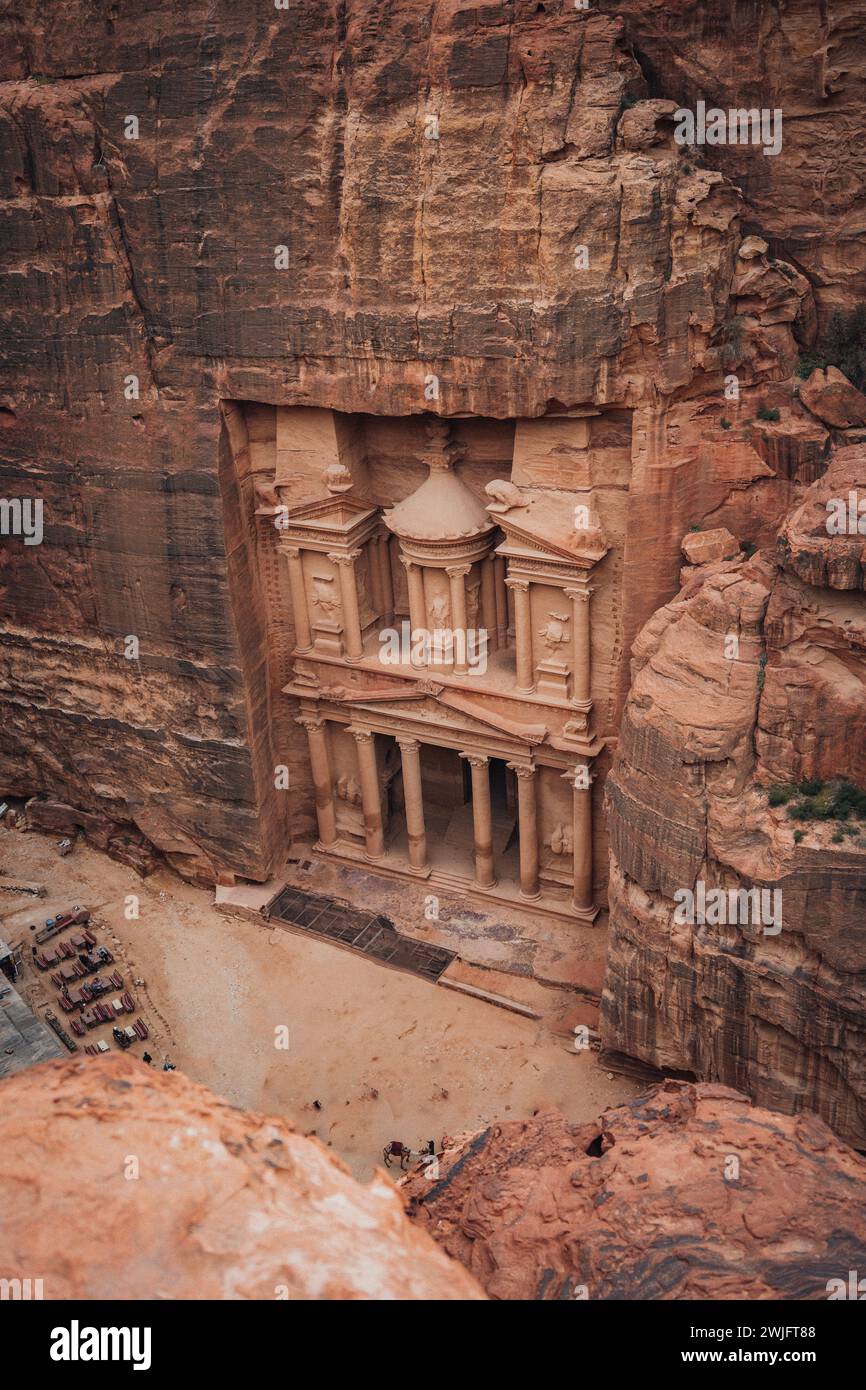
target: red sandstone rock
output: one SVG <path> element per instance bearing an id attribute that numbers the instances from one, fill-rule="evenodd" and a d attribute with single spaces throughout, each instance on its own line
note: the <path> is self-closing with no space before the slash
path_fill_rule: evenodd
<path id="1" fill-rule="evenodd" d="M 74 837 L 80 830 L 88 844 L 129 865 L 143 875 L 153 872 L 159 866 L 159 859 L 149 842 L 138 827 L 103 815 L 95 815 L 53 800 L 39 800 L 34 798 L 27 802 L 22 820 L 24 828 L 41 830 L 56 835 Z"/>
<path id="2" fill-rule="evenodd" d="M 718 528 L 708 531 L 688 533 L 682 540 L 682 551 L 690 565 L 696 566 L 737 558 L 739 551 L 737 540 L 726 528 Z"/>
<path id="3" fill-rule="evenodd" d="M 830 366 L 825 370 L 815 369 L 800 389 L 800 399 L 810 412 L 826 424 L 843 429 L 866 424 L 866 398 L 837 368 Z"/>
<path id="4" fill-rule="evenodd" d="M 267 878 L 312 823 L 312 792 L 304 742 L 281 693 L 292 620 L 276 631 L 253 513 L 263 498 L 275 498 L 274 457 L 305 456 L 308 431 L 296 420 L 291 449 L 277 448 L 263 421 L 273 405 L 327 417 L 342 440 L 352 419 L 371 421 L 364 458 L 383 468 L 382 427 L 429 410 L 424 377 L 440 377 L 439 415 L 565 428 L 544 459 L 555 486 L 570 475 L 577 407 L 604 409 L 590 458 L 615 538 L 608 589 L 595 600 L 598 641 L 611 663 L 597 696 L 602 736 L 614 738 L 628 679 L 626 654 L 642 623 L 676 591 L 682 533 L 710 516 L 742 539 L 759 541 L 784 492 L 748 441 L 722 442 L 704 429 L 734 368 L 746 392 L 786 381 L 817 317 L 806 268 L 825 306 L 852 299 L 862 280 L 862 62 L 853 0 L 839 0 L 829 15 L 803 0 L 778 11 L 748 6 L 731 29 L 728 0 L 626 0 L 614 15 L 561 4 L 388 3 L 226 7 L 160 1 L 105 17 L 76 0 L 51 6 L 21 0 L 0 62 L 5 238 L 11 250 L 0 291 L 4 391 L 0 405 L 0 494 L 44 499 L 47 531 L 37 557 L 16 543 L 0 550 L 0 613 L 9 632 L 0 661 L 0 792 L 51 799 L 138 831 L 188 876 Z M 785 159 L 770 160 L 748 147 L 683 152 L 670 138 L 670 109 L 683 100 L 740 101 L 743 83 L 786 111 Z M 483 449 L 466 463 L 483 483 L 504 473 Z M 778 261 L 743 233 L 742 218 L 764 230 Z M 274 766 L 291 768 L 291 799 L 274 790 Z M 241 441 L 237 402 L 249 402 L 250 439 Z M 275 246 L 288 247 L 288 269 L 275 270 Z M 139 120 L 138 139 L 125 138 L 129 115 Z M 590 262 L 578 270 L 574 250 L 586 245 Z"/>
<path id="5" fill-rule="evenodd" d="M 0 1232 L 0 1278 L 41 1277 L 45 1299 L 330 1299 L 471 1300 L 484 1297 L 473 1279 L 404 1218 L 397 1193 L 383 1175 L 362 1187 L 320 1142 L 293 1134 L 281 1120 L 243 1112 L 177 1073 L 155 1072 L 131 1057 L 49 1063 L 19 1074 L 0 1086 L 0 1183 L 5 1197 Z"/>
<path id="6" fill-rule="evenodd" d="M 663 141 L 671 142 L 673 131 L 673 117 L 678 103 L 670 100 L 640 101 L 624 112 L 619 125 L 619 131 L 626 149 L 633 151 L 640 150 Z"/>
<path id="7" fill-rule="evenodd" d="M 765 157 L 758 146 L 725 145 L 698 151 L 739 185 L 755 213 L 754 223 L 779 256 L 790 253 L 814 284 L 820 284 L 823 320 L 834 306 L 847 310 L 866 297 L 866 246 L 860 230 L 866 191 L 866 145 L 863 140 L 862 113 L 866 104 L 866 52 L 862 43 L 862 13 L 859 0 L 843 0 L 818 12 L 811 0 L 787 0 L 784 6 L 755 4 L 732 11 L 730 0 L 619 0 L 616 7 L 645 70 L 652 72 L 652 96 L 671 97 L 693 110 L 698 100 L 726 109 L 756 106 L 783 112 L 783 147 L 779 157 Z"/>
<path id="8" fill-rule="evenodd" d="M 410 1214 L 454 1257 L 462 1261 L 494 1299 L 827 1299 L 829 1279 L 843 1278 L 866 1261 L 866 1219 L 863 1202 L 866 1163 L 813 1116 L 783 1117 L 751 1106 L 745 1096 L 722 1086 L 669 1081 L 622 1107 L 606 1111 L 597 1125 L 570 1126 L 557 1111 L 545 1111 L 530 1121 L 499 1124 L 461 1141 L 440 1159 L 438 1181 L 415 1172 L 402 1183 Z"/>
<path id="9" fill-rule="evenodd" d="M 787 568 L 810 586 L 839 590 L 863 590 L 866 586 L 866 451 L 863 445 L 838 450 L 826 474 L 808 492 L 800 505 L 791 512 L 780 529 L 780 555 Z"/>
<path id="10" fill-rule="evenodd" d="M 633 648 L 633 678 L 617 754 L 606 787 L 611 853 L 611 934 L 600 1030 L 606 1046 L 653 1065 L 735 1085 L 761 1104 L 788 1111 L 814 1109 L 849 1142 L 866 1147 L 866 957 L 862 929 L 866 900 L 866 827 L 856 822 L 796 821 L 766 799 L 769 786 L 843 777 L 866 789 L 866 615 L 862 600 L 864 536 L 828 535 L 826 499 L 866 494 L 866 447 L 842 448 L 782 528 L 776 560 L 771 552 L 702 569 L 646 626 Z M 693 925 L 676 921 L 674 894 L 700 882 L 727 890 L 755 885 L 782 892 L 783 930 L 769 936 L 760 924 Z"/>

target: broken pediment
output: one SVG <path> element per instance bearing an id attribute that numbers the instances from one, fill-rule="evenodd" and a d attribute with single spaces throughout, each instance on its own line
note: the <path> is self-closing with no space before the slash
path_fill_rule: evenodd
<path id="1" fill-rule="evenodd" d="M 403 713 L 411 719 L 451 724 L 462 732 L 486 734 L 492 729 L 533 745 L 541 743 L 548 732 L 545 723 L 529 723 L 508 717 L 498 710 L 487 710 L 473 698 L 425 679 L 408 690 L 381 686 L 369 688 L 338 686 L 320 688 L 320 698 L 328 698 L 392 718 Z"/>
<path id="2" fill-rule="evenodd" d="M 359 499 L 338 493 L 291 508 L 288 527 L 291 531 L 297 528 L 330 529 L 336 534 L 345 534 L 353 528 L 377 515 L 377 509 Z"/>
<path id="3" fill-rule="evenodd" d="M 493 498 L 487 509 L 495 518 L 510 544 L 516 544 L 521 550 L 569 560 L 582 568 L 588 568 L 597 563 L 609 549 L 599 520 L 589 496 L 550 490 L 520 489 L 497 482 L 488 486 L 488 492 Z"/>

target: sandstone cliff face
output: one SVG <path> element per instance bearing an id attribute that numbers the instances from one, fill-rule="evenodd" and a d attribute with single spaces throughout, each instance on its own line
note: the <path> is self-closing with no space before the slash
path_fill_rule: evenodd
<path id="1" fill-rule="evenodd" d="M 712 162 L 738 184 L 775 252 L 799 266 L 819 289 L 824 310 L 833 305 L 846 309 L 866 295 L 866 247 L 859 230 L 866 191 L 866 153 L 862 139 L 862 113 L 866 96 L 866 53 L 862 41 L 862 5 L 856 0 L 826 5 L 809 0 L 785 0 L 785 4 L 769 4 L 756 0 L 618 0 L 616 10 L 625 20 L 633 49 L 653 89 L 692 107 L 699 98 L 723 108 L 759 106 L 783 111 L 783 151 L 779 157 L 766 158 L 756 149 L 720 145 Z"/>
<path id="2" fill-rule="evenodd" d="M 302 733 L 277 715 L 282 665 L 274 656 L 248 532 L 254 500 L 232 465 L 229 418 L 237 401 L 398 417 L 425 411 L 511 420 L 605 405 L 633 412 L 627 522 L 609 643 L 619 660 L 619 702 L 627 689 L 627 650 L 644 620 L 675 591 L 682 531 L 709 516 L 753 542 L 787 506 L 789 484 L 746 425 L 734 442 L 718 426 L 728 412 L 738 427 L 765 397 L 787 410 L 789 373 L 820 312 L 862 286 L 862 249 L 851 242 L 864 187 L 858 117 L 863 68 L 852 3 L 738 6 L 733 21 L 727 0 L 627 0 L 611 12 L 577 11 L 567 0 L 464 3 L 308 0 L 288 8 L 156 1 L 143 9 L 21 0 L 0 65 L 4 238 L 12 250 L 0 287 L 4 389 L 0 407 L 0 493 L 44 500 L 45 540 L 38 548 L 5 541 L 0 556 L 0 610 L 9 633 L 0 674 L 0 791 L 44 797 L 84 812 L 109 842 L 143 837 L 185 872 L 211 880 L 220 869 L 263 879 L 279 863 L 310 792 L 301 775 L 290 800 L 274 792 L 275 764 L 303 765 Z M 785 153 L 774 162 L 744 147 L 688 153 L 673 143 L 671 113 L 679 101 L 728 101 L 736 79 L 738 101 L 778 99 L 788 119 Z M 816 443 L 793 407 L 772 449 L 787 462 Z M 741 376 L 743 402 L 732 412 L 721 397 L 728 370 Z M 441 382 L 435 405 L 423 393 L 429 373 Z M 777 260 L 761 249 L 753 229 L 769 235 Z"/>
<path id="3" fill-rule="evenodd" d="M 606 789 L 611 849 L 611 941 L 602 1006 L 602 1033 L 608 1047 L 652 1064 L 735 1085 L 759 1103 L 790 1112 L 813 1109 L 854 1146 L 866 1147 L 866 828 L 861 820 L 790 819 L 787 804 L 769 804 L 769 787 L 842 778 L 866 788 L 866 536 L 828 533 L 828 499 L 848 505 L 851 492 L 866 498 L 866 447 L 839 448 L 825 476 L 814 484 L 781 528 L 777 549 L 685 570 L 682 592 L 647 624 L 634 647 L 633 682 L 623 721 L 621 742 Z M 682 922 L 674 895 L 700 882 L 713 889 L 765 888 L 781 892 L 781 932 L 763 922 Z"/>
<path id="4" fill-rule="evenodd" d="M 42 1278 L 45 1299 L 475 1300 L 484 1297 L 474 1280 L 405 1219 L 397 1193 L 383 1176 L 362 1187 L 318 1141 L 293 1134 L 281 1120 L 243 1112 L 177 1073 L 155 1072 L 131 1057 L 51 1063 L 20 1074 L 0 1087 L 0 1181 L 4 1194 L 4 1214 L 0 1229 L 0 1278 Z"/>
<path id="5" fill-rule="evenodd" d="M 668 1082 L 622 1107 L 607 1111 L 597 1126 L 569 1126 L 557 1111 L 543 1112 L 531 1121 L 500 1124 L 458 1143 L 444 1155 L 436 1183 L 413 1173 L 403 1185 L 410 1213 L 448 1252 L 467 1266 L 493 1299 L 827 1299 L 830 1279 L 848 1280 L 848 1270 L 862 1267 L 866 1246 L 862 1193 L 866 1162 L 838 1140 L 813 1115 L 790 1119 L 751 1107 L 745 1097 L 723 1086 Z"/>

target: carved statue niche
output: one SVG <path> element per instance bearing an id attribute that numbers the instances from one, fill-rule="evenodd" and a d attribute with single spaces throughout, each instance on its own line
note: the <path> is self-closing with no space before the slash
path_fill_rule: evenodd
<path id="1" fill-rule="evenodd" d="M 433 630 L 447 628 L 450 624 L 450 606 L 448 598 L 443 594 L 436 594 L 430 602 L 429 607 L 430 626 Z"/>
<path id="2" fill-rule="evenodd" d="M 547 614 L 550 621 L 538 631 L 538 635 L 548 651 L 553 652 L 570 640 L 567 626 L 570 615 L 551 611 Z"/>
<path id="3" fill-rule="evenodd" d="M 546 843 L 554 855 L 561 856 L 571 855 L 573 851 L 573 841 L 571 829 L 559 821 L 554 828 L 550 837 Z"/>
<path id="4" fill-rule="evenodd" d="M 355 778 L 342 775 L 336 782 L 335 789 L 337 797 L 351 805 L 360 805 L 362 799 L 361 786 Z"/>
<path id="5" fill-rule="evenodd" d="M 330 616 L 339 608 L 340 604 L 335 592 L 335 576 L 315 574 L 312 577 L 312 591 L 311 600 L 313 605 L 326 615 Z"/>

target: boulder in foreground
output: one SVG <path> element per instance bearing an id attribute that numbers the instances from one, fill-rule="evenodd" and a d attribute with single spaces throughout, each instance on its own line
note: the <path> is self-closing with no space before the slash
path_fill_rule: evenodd
<path id="1" fill-rule="evenodd" d="M 499 1124 L 458 1143 L 441 1158 L 437 1183 L 413 1172 L 402 1185 L 411 1213 L 452 1256 L 462 1261 L 493 1298 L 515 1300 L 826 1299 L 851 1270 L 866 1270 L 866 1163 L 812 1114 L 785 1117 L 752 1106 L 745 1096 L 720 1085 L 667 1081 L 631 1102 L 606 1112 L 597 1126 L 569 1124 L 558 1111 L 546 1111 L 527 1121 Z"/>
<path id="2" fill-rule="evenodd" d="M 484 1297 L 473 1279 L 405 1218 L 398 1194 L 382 1175 L 363 1187 L 317 1140 L 296 1135 L 281 1120 L 241 1111 L 178 1073 L 154 1072 L 131 1057 L 49 1063 L 12 1077 L 0 1087 L 0 1186 L 5 1198 L 0 1231 L 0 1278 L 42 1278 L 44 1299 L 460 1300 Z"/>

